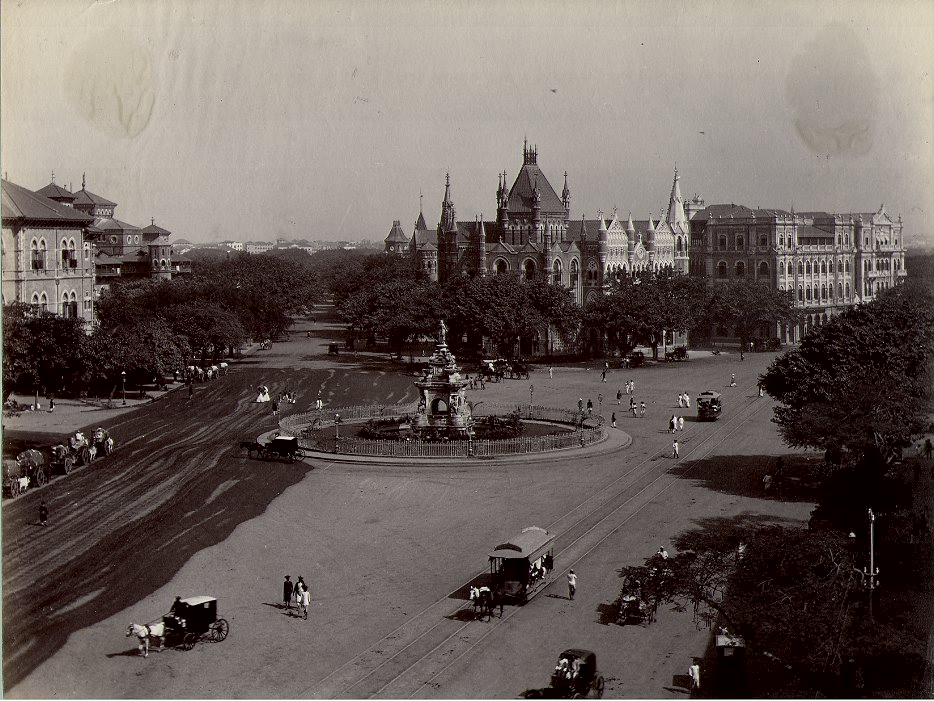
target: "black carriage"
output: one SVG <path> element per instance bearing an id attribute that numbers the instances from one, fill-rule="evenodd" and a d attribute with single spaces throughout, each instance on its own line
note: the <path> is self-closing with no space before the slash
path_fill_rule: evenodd
<path id="1" fill-rule="evenodd" d="M 514 603 L 523 603 L 545 586 L 550 580 L 554 565 L 553 554 L 555 537 L 542 528 L 533 526 L 524 529 L 518 535 L 499 545 L 489 554 L 490 570 L 494 593 L 497 600 Z"/>
<path id="2" fill-rule="evenodd" d="M 217 599 L 209 596 L 196 596 L 176 600 L 171 609 L 163 618 L 165 629 L 165 644 L 170 647 L 179 647 L 185 650 L 191 650 L 199 641 L 222 642 L 229 634 L 229 624 L 225 619 L 217 617 Z"/>
<path id="3" fill-rule="evenodd" d="M 595 653 L 587 650 L 571 648 L 566 650 L 559 655 L 558 661 L 551 677 L 551 688 L 564 697 L 586 697 L 593 690 L 595 698 L 602 698 L 605 686 L 605 679 L 598 673 Z"/>
<path id="4" fill-rule="evenodd" d="M 627 367 L 632 368 L 639 368 L 645 366 L 645 354 L 641 351 L 633 351 L 627 356 L 626 363 Z"/>
<path id="5" fill-rule="evenodd" d="M 303 449 L 298 444 L 298 438 L 290 436 L 280 435 L 274 437 L 263 445 L 261 457 L 268 459 L 283 459 L 289 462 L 293 462 L 297 459 L 302 459 L 305 457 Z"/>
<path id="6" fill-rule="evenodd" d="M 529 375 L 530 369 L 528 364 L 521 361 L 516 361 L 512 363 L 510 372 L 513 379 L 529 379 Z"/>
<path id="7" fill-rule="evenodd" d="M 666 361 L 682 361 L 688 359 L 688 351 L 686 347 L 680 346 L 681 347 L 676 347 L 669 351 L 666 351 L 665 356 Z"/>

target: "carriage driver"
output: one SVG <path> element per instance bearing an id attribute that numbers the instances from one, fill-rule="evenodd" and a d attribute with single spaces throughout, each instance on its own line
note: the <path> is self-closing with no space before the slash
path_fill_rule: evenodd
<path id="1" fill-rule="evenodd" d="M 181 596 L 177 596 L 165 618 L 172 620 L 172 627 L 182 628 L 186 628 L 186 621 L 180 615 L 185 605 L 181 603 Z"/>

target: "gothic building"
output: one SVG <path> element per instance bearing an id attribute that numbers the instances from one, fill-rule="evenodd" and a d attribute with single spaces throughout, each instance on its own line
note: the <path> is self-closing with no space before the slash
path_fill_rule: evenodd
<path id="1" fill-rule="evenodd" d="M 429 228 L 421 211 L 411 239 L 405 234 L 399 221 L 395 221 L 385 241 L 386 253 L 412 256 L 432 280 L 443 282 L 455 275 L 490 275 L 516 271 L 526 280 L 538 279 L 568 287 L 579 305 L 601 293 L 613 276 L 647 270 L 687 270 L 687 247 L 689 231 L 676 172 L 666 217 L 636 221 L 619 219 L 615 210 L 609 219 L 599 212 L 597 219 L 571 218 L 571 195 L 566 171 L 560 197 L 538 164 L 538 150 L 526 143 L 523 150 L 523 164 L 511 186 L 505 171 L 498 175 L 495 221 L 476 216 L 473 221 L 457 219 L 449 173 L 446 177 L 440 217 L 437 227 Z"/>

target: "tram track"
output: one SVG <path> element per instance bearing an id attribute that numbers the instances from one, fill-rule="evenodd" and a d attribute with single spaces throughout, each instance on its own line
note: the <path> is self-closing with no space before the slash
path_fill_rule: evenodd
<path id="1" fill-rule="evenodd" d="M 471 607 L 453 596 L 464 587 L 459 588 L 437 600 L 323 679 L 305 689 L 300 695 L 318 698 L 411 698 L 428 687 L 458 660 L 472 651 L 490 634 L 520 611 L 522 607 L 511 607 L 493 625 L 457 620 L 458 613 Z M 660 471 L 655 463 L 667 453 L 650 449 L 641 461 L 614 479 L 548 526 L 548 530 L 556 533 L 556 561 L 561 562 L 561 574 L 602 544 L 643 509 L 659 497 L 681 478 L 670 475 L 668 463 Z M 682 455 L 680 464 L 689 459 L 699 461 L 711 453 L 716 446 L 741 428 L 768 404 L 758 401 L 752 396 L 727 420 L 723 421 Z M 470 581 L 485 572 L 480 570 Z M 693 439 L 684 442 L 687 448 Z"/>

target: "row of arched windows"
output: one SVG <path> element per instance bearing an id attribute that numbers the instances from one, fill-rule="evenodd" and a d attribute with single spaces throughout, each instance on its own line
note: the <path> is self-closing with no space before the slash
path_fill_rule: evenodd
<path id="1" fill-rule="evenodd" d="M 734 273 L 736 277 L 745 277 L 746 273 L 746 265 L 744 261 L 737 261 L 734 265 Z M 759 277 L 769 277 L 769 264 L 765 261 L 760 261 L 758 268 L 758 273 Z M 728 266 L 726 262 L 721 260 L 717 265 L 717 273 L 718 277 L 727 277 Z"/>
<path id="2" fill-rule="evenodd" d="M 60 314 L 65 318 L 77 318 L 79 314 L 78 309 L 78 298 L 75 289 L 68 292 L 63 292 L 61 299 L 61 309 Z M 34 292 L 31 299 L 32 308 L 38 311 L 49 311 L 48 304 L 48 298 L 45 292 L 40 293 Z"/>
<path id="3" fill-rule="evenodd" d="M 799 302 L 812 301 L 822 301 L 838 299 L 842 300 L 850 297 L 850 284 L 837 283 L 836 292 L 833 283 L 829 284 L 816 285 L 798 285 L 797 290 L 797 298 Z M 780 286 L 780 291 L 785 291 L 784 286 Z"/>
<path id="4" fill-rule="evenodd" d="M 48 264 L 47 257 L 48 250 L 46 240 L 42 238 L 33 238 L 30 243 L 30 270 L 45 270 Z M 60 249 L 61 269 L 78 268 L 80 257 L 75 238 L 68 239 L 62 238 Z M 89 255 L 89 245 L 85 244 L 85 252 Z"/>

